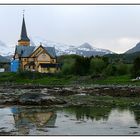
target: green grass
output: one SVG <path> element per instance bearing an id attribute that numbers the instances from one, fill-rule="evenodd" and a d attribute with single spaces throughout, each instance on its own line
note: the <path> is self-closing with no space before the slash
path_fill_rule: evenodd
<path id="1" fill-rule="evenodd" d="M 96 80 L 91 78 L 91 76 L 84 76 L 64 75 L 59 74 L 55 75 L 38 74 L 28 73 L 18 74 L 20 73 L 8 73 L 4 72 L 6 73 L 0 73 L 0 84 L 8 83 L 23 84 L 33 84 L 50 85 L 85 85 L 92 85 L 96 84 L 103 85 L 140 85 L 140 81 L 131 82 L 131 77 L 129 75 L 117 76 L 112 76 L 105 78 L 100 79 L 96 79 Z"/>
<path id="2" fill-rule="evenodd" d="M 75 76 L 69 76 L 71 75 L 65 76 L 57 75 L 53 75 L 39 74 L 35 75 L 30 73 L 26 74 L 26 72 L 24 75 L 24 73 L 20 75 L 19 73 L 0 73 L 0 84 L 8 83 L 23 84 L 35 84 L 50 85 L 71 85 L 74 80 L 75 82 L 76 78 Z"/>
<path id="3" fill-rule="evenodd" d="M 79 102 L 84 105 L 93 105 L 101 107 L 105 106 L 116 107 L 133 107 L 138 105 L 139 107 L 140 105 L 140 98 L 134 97 L 120 97 L 104 96 L 95 96 L 91 95 L 83 96 L 76 95 L 73 95 L 69 96 L 63 96 L 62 98 L 66 100 L 68 102 L 72 102 L 73 104 L 77 104 Z"/>
<path id="4" fill-rule="evenodd" d="M 125 75 L 121 76 L 111 76 L 101 80 L 93 81 L 94 84 L 106 85 L 110 84 L 111 86 L 111 84 L 116 85 L 135 85 L 139 86 L 140 85 L 140 81 L 132 81 L 132 77 L 131 79 L 130 75 Z"/>
<path id="5" fill-rule="evenodd" d="M 111 76 L 104 79 L 93 81 L 93 83 L 98 84 L 118 84 L 116 85 L 120 84 L 124 84 L 122 85 L 127 84 L 134 84 L 134 82 L 132 82 L 130 76 L 128 75 L 124 75 L 122 76 Z"/>

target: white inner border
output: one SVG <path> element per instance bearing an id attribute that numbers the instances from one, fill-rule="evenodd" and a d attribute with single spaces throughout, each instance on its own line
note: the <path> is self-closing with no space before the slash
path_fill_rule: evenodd
<path id="1" fill-rule="evenodd" d="M 73 3 L 80 4 L 140 4 L 140 0 L 0 0 L 0 4 L 75 4 Z M 41 137 L 42 140 L 50 139 L 55 140 L 72 140 L 70 139 L 76 140 L 80 140 L 91 139 L 89 140 L 97 139 L 102 140 L 100 139 L 107 140 L 116 140 L 120 139 L 127 140 L 125 139 L 130 140 L 132 140 L 134 138 L 136 140 L 140 139 L 138 138 L 140 137 L 127 137 L 129 136 L 125 137 L 101 137 L 103 136 L 99 137 L 100 136 L 96 137 L 69 137 L 71 136 L 64 137 L 66 136 L 60 137 L 61 136 L 57 137 L 52 137 L 48 136 L 50 137 Z M 6 137 L 1 136 L 2 139 L 6 139 L 15 140 L 19 139 L 22 140 L 37 140 L 41 138 L 39 137 L 26 137 L 28 136 L 24 137 L 25 136 L 19 137 Z"/>
<path id="2" fill-rule="evenodd" d="M 30 4 L 42 4 L 40 3 L 48 4 L 52 4 L 50 3 L 54 4 L 57 3 L 62 4 L 66 3 L 65 4 L 75 3 L 84 4 L 84 3 L 89 4 L 87 3 L 92 4 L 114 4 L 112 3 L 117 4 L 117 3 L 122 4 L 140 4 L 140 0 L 0 0 L 0 4 L 23 4 L 21 3 Z"/>

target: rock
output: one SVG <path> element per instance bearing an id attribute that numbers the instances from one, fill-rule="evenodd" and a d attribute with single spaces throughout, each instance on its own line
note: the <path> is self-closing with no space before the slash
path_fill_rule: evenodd
<path id="1" fill-rule="evenodd" d="M 59 99 L 53 96 L 47 96 L 43 94 L 39 93 L 28 93 L 24 94 L 20 97 L 19 102 L 20 104 L 33 105 L 54 105 L 61 104 L 65 104 L 66 102 L 61 99 Z"/>
<path id="2" fill-rule="evenodd" d="M 39 93 L 24 93 L 26 94 L 22 94 L 19 99 L 19 103 L 24 104 L 31 105 L 34 104 L 32 105 L 39 104 L 40 104 L 41 98 L 42 94 L 41 96 Z"/>
<path id="3" fill-rule="evenodd" d="M 47 125 L 47 128 L 58 128 L 58 126 Z"/>
<path id="4" fill-rule="evenodd" d="M 38 131 L 48 132 L 49 131 L 43 128 L 37 128 Z"/>
<path id="5" fill-rule="evenodd" d="M 133 126 L 128 128 L 134 128 L 135 129 L 139 127 Z"/>
<path id="6" fill-rule="evenodd" d="M 68 115 L 64 115 L 66 117 L 70 117 Z"/>
<path id="7" fill-rule="evenodd" d="M 74 123 L 78 124 L 81 124 L 83 122 L 79 121 Z"/>
<path id="8" fill-rule="evenodd" d="M 10 132 L 1 131 L 0 134 L 0 136 L 11 136 L 13 134 Z"/>
<path id="9" fill-rule="evenodd" d="M 137 134 L 139 132 L 131 132 L 128 134 Z"/>

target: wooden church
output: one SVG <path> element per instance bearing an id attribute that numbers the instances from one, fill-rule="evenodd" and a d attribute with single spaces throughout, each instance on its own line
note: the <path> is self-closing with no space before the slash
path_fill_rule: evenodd
<path id="1" fill-rule="evenodd" d="M 24 16 L 23 14 L 23 19 L 21 33 L 20 40 L 18 40 L 18 46 L 17 44 L 15 48 L 15 52 L 13 58 L 13 59 L 11 62 L 11 71 L 13 72 L 17 72 L 18 70 L 35 71 L 43 73 L 54 73 L 59 71 L 60 70 L 60 66 L 57 62 L 56 56 L 55 49 L 54 47 L 49 47 L 47 46 L 45 47 L 41 45 L 37 47 L 38 46 L 31 46 L 30 44 L 30 40 L 27 35 L 26 26 Z"/>

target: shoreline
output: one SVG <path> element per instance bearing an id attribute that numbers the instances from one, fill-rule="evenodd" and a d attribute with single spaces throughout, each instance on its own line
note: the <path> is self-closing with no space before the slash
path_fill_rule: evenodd
<path id="1" fill-rule="evenodd" d="M 9 88 L 9 86 L 14 88 L 14 87 L 18 88 L 19 87 L 23 88 L 21 87 L 25 88 L 23 87 L 27 88 L 25 87 L 38 88 L 44 88 L 49 87 L 47 88 L 51 87 L 49 88 L 56 87 L 61 87 L 59 88 L 64 87 L 83 87 L 100 88 L 109 87 L 107 88 L 116 87 L 125 87 L 123 88 L 128 87 L 133 87 L 131 88 L 135 87 L 133 88 L 137 87 L 140 88 L 140 85 L 128 84 L 66 84 L 68 85 L 62 84 L 58 85 L 54 84 L 46 85 L 48 84 L 40 84 L 26 83 L 22 84 L 14 83 L 7 83 L 1 84 L 0 82 L 0 87 L 4 87 L 8 86 Z"/>
<path id="2" fill-rule="evenodd" d="M 103 105 L 104 103 L 108 105 L 115 105 L 120 104 L 120 100 L 123 107 L 127 101 L 127 104 L 131 103 L 140 105 L 140 94 L 140 86 L 120 85 L 104 85 L 84 86 L 77 85 L 73 86 L 62 86 L 54 85 L 56 86 L 36 85 L 31 85 L 27 84 L 21 85 L 9 84 L 11 85 L 0 85 L 0 105 L 25 105 L 29 106 L 31 105 L 40 106 L 38 105 L 45 106 L 70 106 L 87 105 L 85 106 L 92 105 L 97 105 L 99 102 L 100 106 L 102 101 Z"/>

